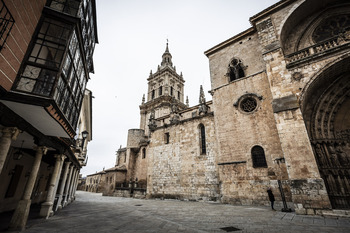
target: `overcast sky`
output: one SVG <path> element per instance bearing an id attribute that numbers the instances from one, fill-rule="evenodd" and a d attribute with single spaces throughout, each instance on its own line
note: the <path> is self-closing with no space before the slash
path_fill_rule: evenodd
<path id="1" fill-rule="evenodd" d="M 190 106 L 198 104 L 199 96 L 199 88 L 202 84 L 208 101 L 212 97 L 207 93 L 210 89 L 210 78 L 208 58 L 204 55 L 205 51 L 250 27 L 249 18 L 279 1 L 273 0 L 175 0 L 97 0 L 97 25 L 99 42 L 96 46 L 94 54 L 94 62 L 95 72 L 88 83 L 88 87 L 93 93 L 93 125 L 92 140 L 88 145 L 88 165 L 81 170 L 83 176 L 115 166 L 116 152 L 120 146 L 126 147 L 128 129 L 139 128 L 140 115 L 139 110 L 143 94 L 147 93 L 147 79 L 151 70 L 155 72 L 160 64 L 166 47 L 166 41 L 169 40 L 169 50 L 172 55 L 172 60 L 178 73 L 182 72 L 185 80 L 185 96 L 189 97 Z"/>

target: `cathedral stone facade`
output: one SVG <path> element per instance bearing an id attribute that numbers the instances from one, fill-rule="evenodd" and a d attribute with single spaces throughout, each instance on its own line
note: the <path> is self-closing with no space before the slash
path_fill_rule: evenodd
<path id="1" fill-rule="evenodd" d="M 271 186 L 277 202 L 286 211 L 291 209 L 300 214 L 320 214 L 333 209 L 350 209 L 350 203 L 350 65 L 350 3 L 346 1 L 324 0 L 282 0 L 250 18 L 252 27 L 206 51 L 205 55 L 209 58 L 212 101 L 206 101 L 202 87 L 199 93 L 199 104 L 191 107 L 184 103 L 184 78 L 173 66 L 168 45 L 156 72 L 149 74 L 147 99 L 143 98 L 140 108 L 141 119 L 140 128 L 129 130 L 127 146 L 118 151 L 116 167 L 115 176 L 119 178 L 113 190 L 105 191 L 110 195 L 144 195 L 151 198 L 175 198 L 183 200 L 211 200 L 235 204 L 268 205 L 266 189 Z M 125 173 L 124 180 L 120 180 L 120 171 Z"/>

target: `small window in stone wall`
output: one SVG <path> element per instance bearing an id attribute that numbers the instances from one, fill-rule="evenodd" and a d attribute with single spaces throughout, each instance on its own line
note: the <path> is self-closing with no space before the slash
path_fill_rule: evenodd
<path id="1" fill-rule="evenodd" d="M 170 140 L 170 135 L 168 131 L 167 134 L 166 132 L 164 136 L 165 142 L 165 144 L 169 144 Z"/>
<path id="2" fill-rule="evenodd" d="M 143 148 L 142 151 L 142 158 L 145 159 L 146 157 L 146 148 Z"/>
<path id="3" fill-rule="evenodd" d="M 241 60 L 239 59 L 233 58 L 230 62 L 228 66 L 228 69 L 226 75 L 229 79 L 230 82 L 236 80 L 240 78 L 245 77 L 244 71 L 243 69 L 244 67 Z"/>
<path id="4" fill-rule="evenodd" d="M 267 165 L 264 150 L 261 146 L 254 146 L 251 150 L 251 151 L 253 166 L 255 168 L 267 167 Z"/>
<path id="5" fill-rule="evenodd" d="M 200 146 L 200 150 L 201 154 L 206 154 L 206 143 L 205 132 L 205 128 L 203 124 L 200 124 L 199 127 L 200 135 L 199 133 L 200 138 L 199 136 Z"/>

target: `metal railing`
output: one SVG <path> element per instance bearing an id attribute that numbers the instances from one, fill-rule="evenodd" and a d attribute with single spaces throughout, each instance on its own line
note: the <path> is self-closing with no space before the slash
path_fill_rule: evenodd
<path id="1" fill-rule="evenodd" d="M 6 41 L 9 35 L 15 21 L 13 17 L 6 6 L 3 0 L 0 0 L 0 53 L 4 46 Z"/>

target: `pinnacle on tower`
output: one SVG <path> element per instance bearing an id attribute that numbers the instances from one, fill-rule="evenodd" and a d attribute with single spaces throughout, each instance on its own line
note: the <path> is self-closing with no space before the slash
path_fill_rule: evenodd
<path id="1" fill-rule="evenodd" d="M 200 85 L 200 93 L 199 102 L 200 104 L 204 104 L 206 102 L 204 93 L 202 85 Z"/>
<path id="2" fill-rule="evenodd" d="M 207 114 L 209 110 L 209 106 L 206 103 L 206 102 L 203 89 L 202 85 L 200 85 L 200 92 L 199 103 L 199 107 L 198 112 L 199 110 L 199 115 L 206 114 Z"/>

